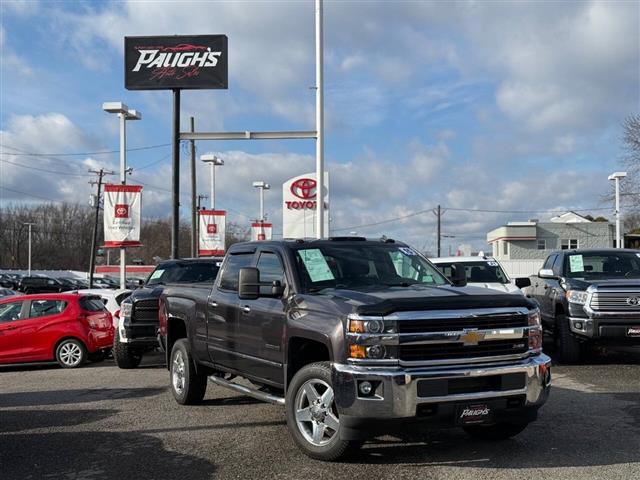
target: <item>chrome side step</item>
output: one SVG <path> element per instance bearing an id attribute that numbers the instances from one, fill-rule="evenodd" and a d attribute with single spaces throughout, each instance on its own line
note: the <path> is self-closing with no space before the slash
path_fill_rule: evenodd
<path id="1" fill-rule="evenodd" d="M 216 376 L 208 376 L 209 380 L 211 382 L 259 400 L 278 405 L 284 406 L 286 398 L 277 396 L 241 385 Z"/>

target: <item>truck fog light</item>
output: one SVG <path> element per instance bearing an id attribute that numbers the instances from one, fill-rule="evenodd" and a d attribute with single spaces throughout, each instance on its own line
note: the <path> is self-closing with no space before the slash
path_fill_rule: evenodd
<path id="1" fill-rule="evenodd" d="M 578 322 L 574 322 L 574 327 L 579 330 L 583 330 L 583 323 L 579 321 Z"/>
<path id="2" fill-rule="evenodd" d="M 383 346 L 379 345 L 375 345 L 373 346 L 367 347 L 366 351 L 368 359 L 369 358 L 376 359 L 380 359 L 384 356 L 385 352 L 385 350 Z"/>
<path id="3" fill-rule="evenodd" d="M 366 350 L 364 346 L 360 345 L 350 345 L 349 348 L 350 358 L 352 358 L 361 359 L 366 358 Z"/>
<path id="4" fill-rule="evenodd" d="M 359 385 L 359 389 L 360 393 L 366 396 L 370 395 L 373 390 L 373 387 L 371 383 L 367 381 L 361 381 Z"/>

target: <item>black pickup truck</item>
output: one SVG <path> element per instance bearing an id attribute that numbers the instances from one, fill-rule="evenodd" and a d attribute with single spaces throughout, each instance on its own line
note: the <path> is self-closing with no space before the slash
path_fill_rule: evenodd
<path id="1" fill-rule="evenodd" d="M 433 425 L 463 427 L 471 436 L 494 440 L 515 436 L 537 417 L 538 408 L 546 401 L 550 385 L 550 359 L 541 352 L 541 332 L 538 310 L 532 301 L 524 297 L 450 283 L 422 254 L 399 242 L 352 237 L 323 240 L 266 241 L 232 245 L 215 283 L 166 287 L 160 299 L 160 332 L 166 346 L 172 393 L 179 404 L 194 404 L 203 400 L 208 381 L 285 408 L 288 427 L 299 449 L 315 459 L 334 460 L 361 444 L 367 437 L 391 431 L 402 421 L 422 420 Z"/>
<path id="2" fill-rule="evenodd" d="M 608 249 L 593 250 L 579 249 L 557 251 L 548 256 L 537 276 L 531 277 L 531 286 L 527 288 L 526 295 L 538 302 L 544 329 L 554 336 L 560 361 L 571 363 L 579 362 L 587 346 L 595 344 L 614 346 L 640 346 L 640 250 Z"/>
<path id="3" fill-rule="evenodd" d="M 134 290 L 132 294 L 121 303 L 117 329 L 114 339 L 113 355 L 118 368 L 129 369 L 138 367 L 145 352 L 153 351 L 159 346 L 158 327 L 158 308 L 160 295 L 167 284 L 186 284 L 199 283 L 210 285 L 217 276 L 222 258 L 217 257 L 204 258 L 171 260 L 160 262 L 149 276 L 141 288 Z"/>

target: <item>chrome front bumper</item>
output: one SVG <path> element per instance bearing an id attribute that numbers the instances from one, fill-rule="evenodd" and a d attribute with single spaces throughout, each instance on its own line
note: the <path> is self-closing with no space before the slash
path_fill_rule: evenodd
<path id="1" fill-rule="evenodd" d="M 540 407 L 546 400 L 549 393 L 551 378 L 550 372 L 551 360 L 548 356 L 541 354 L 515 363 L 497 366 L 466 366 L 401 369 L 332 364 L 332 377 L 335 393 L 335 398 L 341 415 L 357 417 L 383 419 L 416 417 L 418 405 L 441 403 L 459 403 L 510 397 L 524 397 L 523 407 Z M 512 390 L 495 390 L 439 396 L 418 396 L 418 383 L 422 380 L 451 379 L 505 375 L 521 373 L 525 374 L 524 387 Z M 371 382 L 377 386 L 374 396 L 366 397 L 358 394 L 358 386 L 361 381 Z"/>

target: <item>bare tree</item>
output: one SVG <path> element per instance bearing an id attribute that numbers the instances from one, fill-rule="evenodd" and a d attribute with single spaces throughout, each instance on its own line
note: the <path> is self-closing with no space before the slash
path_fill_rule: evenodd
<path id="1" fill-rule="evenodd" d="M 640 228 L 640 114 L 634 114 L 626 118 L 622 124 L 623 131 L 622 140 L 622 164 L 628 175 L 626 179 L 621 183 L 621 191 L 623 196 L 626 212 L 624 220 L 625 230 L 635 230 Z"/>

